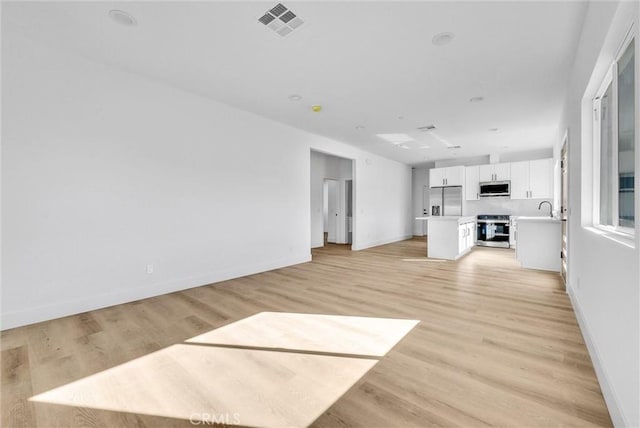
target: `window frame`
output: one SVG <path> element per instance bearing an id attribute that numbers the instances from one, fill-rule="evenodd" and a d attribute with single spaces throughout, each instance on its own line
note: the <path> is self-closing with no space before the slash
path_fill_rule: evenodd
<path id="1" fill-rule="evenodd" d="M 620 189 L 619 176 L 618 142 L 618 62 L 631 43 L 635 41 L 634 48 L 634 59 L 637 65 L 637 42 L 633 26 L 629 30 L 615 56 L 611 65 L 604 76 L 592 100 L 593 146 L 593 202 L 593 226 L 606 232 L 611 232 L 631 238 L 635 238 L 635 228 L 619 226 L 619 193 Z M 600 212 L 601 156 L 601 100 L 610 84 L 611 86 L 611 118 L 612 126 L 611 142 L 613 168 L 610 172 L 613 186 L 612 191 L 612 225 L 605 225 L 600 223 Z M 635 114 L 638 114 L 637 90 L 634 92 L 634 102 Z M 637 142 L 638 129 L 634 129 L 634 150 L 638 151 Z M 637 221 L 637 213 L 634 209 L 634 222 Z M 634 86 L 637 87 L 639 81 L 634 81 Z M 635 192 L 633 198 L 637 198 Z M 634 174 L 639 173 L 635 170 Z"/>

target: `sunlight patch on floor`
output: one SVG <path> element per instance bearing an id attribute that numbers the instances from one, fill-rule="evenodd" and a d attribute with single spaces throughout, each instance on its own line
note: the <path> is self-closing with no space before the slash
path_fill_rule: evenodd
<path id="1" fill-rule="evenodd" d="M 319 355 L 184 345 L 174 345 L 164 349 L 97 374 L 33 397 L 33 401 L 160 416 L 197 421 L 212 415 L 227 422 L 250 426 L 308 426 L 372 367 L 376 364 L 377 360 Z"/>
<path id="2" fill-rule="evenodd" d="M 370 369 L 420 321 L 414 320 L 264 312 L 236 322 L 188 340 L 186 344 L 177 344 L 32 397 L 29 401 L 167 417 L 198 422 L 214 422 L 255 427 L 304 427 L 310 424 L 336 401 Z"/>
<path id="3" fill-rule="evenodd" d="M 263 312 L 190 339 L 185 342 L 193 343 L 258 347 L 263 348 L 295 350 L 340 354 L 382 357 L 420 321 L 415 320 L 345 316 L 270 312 Z"/>

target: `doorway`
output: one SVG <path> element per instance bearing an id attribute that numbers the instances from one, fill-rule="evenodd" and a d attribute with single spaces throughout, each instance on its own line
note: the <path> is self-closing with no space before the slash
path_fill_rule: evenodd
<path id="1" fill-rule="evenodd" d="M 568 137 L 565 133 L 562 145 L 560 159 L 561 194 L 560 215 L 562 228 L 561 257 L 561 274 L 566 288 L 568 264 L 568 218 L 569 216 L 568 205 Z"/>
<path id="2" fill-rule="evenodd" d="M 355 215 L 355 197 L 356 185 L 353 175 L 355 167 L 353 160 L 339 157 L 311 150 L 311 219 L 311 248 L 317 248 L 332 244 L 346 244 L 343 249 L 350 249 L 349 245 L 357 239 Z"/>
<path id="3" fill-rule="evenodd" d="M 430 199 L 430 190 L 429 186 L 423 186 L 423 207 L 422 216 L 431 216 Z M 423 236 L 427 235 L 428 227 L 428 221 L 422 221 L 423 232 Z"/>

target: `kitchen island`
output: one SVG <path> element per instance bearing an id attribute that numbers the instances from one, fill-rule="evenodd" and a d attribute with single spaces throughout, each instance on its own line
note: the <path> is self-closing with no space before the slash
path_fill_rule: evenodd
<path id="1" fill-rule="evenodd" d="M 425 217 L 417 217 L 416 220 L 428 221 L 428 229 L 427 257 L 432 258 L 455 260 L 466 254 L 475 244 L 476 220 L 476 216 L 429 216 Z"/>
<path id="2" fill-rule="evenodd" d="M 545 217 L 516 217 L 516 229 L 517 237 L 516 258 L 524 268 L 554 271 L 559 272 L 561 265 L 561 220 L 557 218 Z"/>

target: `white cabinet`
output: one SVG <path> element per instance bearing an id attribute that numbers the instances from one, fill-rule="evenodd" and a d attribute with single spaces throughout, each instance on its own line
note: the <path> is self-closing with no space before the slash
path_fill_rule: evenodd
<path id="1" fill-rule="evenodd" d="M 511 180 L 511 199 L 539 199 L 550 198 L 553 196 L 552 175 L 552 159 L 544 159 L 540 160 L 517 162 L 512 163 Z"/>
<path id="2" fill-rule="evenodd" d="M 538 160 L 530 161 L 530 197 L 536 199 L 549 198 L 553 197 L 553 189 L 552 176 L 553 168 L 552 159 L 544 159 Z"/>
<path id="3" fill-rule="evenodd" d="M 445 186 L 445 168 L 431 168 L 429 171 L 429 186 L 434 187 Z"/>
<path id="4" fill-rule="evenodd" d="M 427 257 L 434 258 L 455 260 L 467 253 L 475 244 L 475 217 L 441 216 L 443 217 L 428 217 L 428 230 Z"/>
<path id="5" fill-rule="evenodd" d="M 466 253 L 469 249 L 473 247 L 475 243 L 474 235 L 475 229 L 475 221 L 466 220 L 468 221 L 459 223 L 458 230 L 458 257 Z"/>
<path id="6" fill-rule="evenodd" d="M 476 224 L 475 220 L 470 222 L 466 223 L 466 228 L 467 232 L 466 239 L 466 244 L 465 248 L 468 249 L 472 248 L 475 244 L 476 239 Z"/>
<path id="7" fill-rule="evenodd" d="M 464 188 L 465 192 L 465 200 L 479 200 L 479 166 L 471 166 L 465 168 L 465 184 Z"/>
<path id="8" fill-rule="evenodd" d="M 497 164 L 479 165 L 479 181 L 482 182 L 501 181 L 505 181 L 510 180 L 511 172 L 511 163 L 501 163 Z"/>
<path id="9" fill-rule="evenodd" d="M 524 161 L 522 162 L 516 162 L 512 163 L 511 185 L 510 187 L 511 199 L 527 199 L 529 194 L 529 161 Z"/>
<path id="10" fill-rule="evenodd" d="M 560 220 L 547 217 L 519 217 L 517 220 L 517 237 L 516 258 L 524 268 L 554 271 L 559 273 L 561 266 L 561 242 L 562 236 Z"/>
<path id="11" fill-rule="evenodd" d="M 464 183 L 464 166 L 453 166 L 455 167 L 437 168 L 433 168 L 429 170 L 429 183 L 430 187 L 451 186 L 462 186 Z"/>

